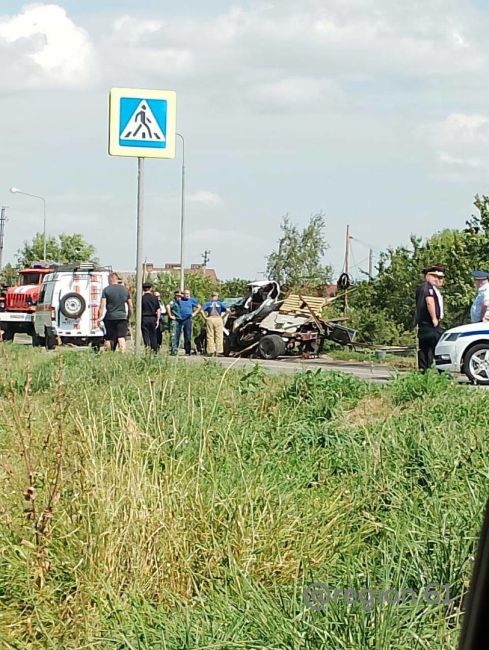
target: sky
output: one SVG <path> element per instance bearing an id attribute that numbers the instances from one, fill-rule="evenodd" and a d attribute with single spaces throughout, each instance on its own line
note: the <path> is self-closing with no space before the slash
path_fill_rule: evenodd
<path id="1" fill-rule="evenodd" d="M 221 278 L 263 278 L 267 255 L 275 248 L 284 215 L 303 228 L 314 213 L 324 213 L 329 247 L 324 259 L 339 274 L 343 264 L 346 224 L 352 229 L 352 275 L 367 268 L 368 251 L 407 243 L 411 232 L 425 237 L 440 229 L 464 227 L 476 193 L 489 193 L 489 86 L 487 79 L 489 56 L 489 0 L 300 0 L 261 1 L 191 0 L 179 4 L 163 0 L 93 0 L 26 3 L 3 0 L 0 6 L 0 203 L 8 208 L 3 261 L 14 261 L 16 250 L 42 228 L 42 202 L 9 191 L 11 185 L 46 198 L 48 234 L 79 232 L 95 245 L 101 261 L 121 271 L 134 269 L 136 244 L 137 159 L 108 156 L 108 94 L 112 87 L 164 89 L 177 92 L 177 129 L 185 137 L 186 191 L 186 263 L 199 263 L 204 250 L 211 250 L 209 263 Z M 179 261 L 181 150 L 178 140 L 174 159 L 145 161 L 144 225 L 144 257 L 155 264 Z"/>

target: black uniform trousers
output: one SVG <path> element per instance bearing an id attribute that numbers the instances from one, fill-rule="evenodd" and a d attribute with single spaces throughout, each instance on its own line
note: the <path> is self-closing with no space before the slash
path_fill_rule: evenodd
<path id="1" fill-rule="evenodd" d="M 156 322 L 156 318 L 153 316 L 142 316 L 141 328 L 142 334 L 145 346 L 150 347 L 152 351 L 156 352 L 158 348 L 157 341 Z"/>
<path id="2" fill-rule="evenodd" d="M 161 347 L 162 343 L 164 324 L 164 323 L 161 318 L 156 329 L 156 334 L 157 346 L 158 350 Z"/>
<path id="3" fill-rule="evenodd" d="M 423 372 L 432 367 L 434 359 L 436 346 L 441 336 L 442 332 L 440 327 L 435 327 L 431 324 L 425 323 L 420 323 L 418 326 L 418 339 L 419 343 L 418 356 L 418 368 Z"/>

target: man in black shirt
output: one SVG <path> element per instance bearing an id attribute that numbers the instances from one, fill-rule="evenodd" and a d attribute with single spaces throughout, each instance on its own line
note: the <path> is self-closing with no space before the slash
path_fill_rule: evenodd
<path id="1" fill-rule="evenodd" d="M 143 285 L 142 308 L 142 314 L 141 329 L 145 346 L 150 347 L 153 352 L 157 352 L 158 348 L 156 331 L 158 326 L 161 312 L 159 300 L 157 298 L 152 292 L 152 284 L 146 281 Z"/>
<path id="2" fill-rule="evenodd" d="M 433 365 L 435 349 L 442 332 L 440 324 L 443 318 L 443 300 L 440 289 L 444 281 L 444 266 L 434 265 L 423 270 L 424 282 L 416 289 L 416 323 L 418 327 L 418 369 L 424 372 Z"/>

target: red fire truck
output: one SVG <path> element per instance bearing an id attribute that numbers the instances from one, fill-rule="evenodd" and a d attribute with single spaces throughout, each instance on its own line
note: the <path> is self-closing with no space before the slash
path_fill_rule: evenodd
<path id="1" fill-rule="evenodd" d="M 0 298 L 0 328 L 4 341 L 12 341 L 16 333 L 25 333 L 32 336 L 33 330 L 33 317 L 39 296 L 40 289 L 44 276 L 52 271 L 53 266 L 40 263 L 19 271 L 19 283 L 2 291 Z"/>

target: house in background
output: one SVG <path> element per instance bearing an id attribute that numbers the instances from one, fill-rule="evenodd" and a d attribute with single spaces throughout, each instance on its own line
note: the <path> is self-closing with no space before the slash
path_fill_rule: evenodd
<path id="1" fill-rule="evenodd" d="M 145 275 L 154 278 L 160 273 L 170 272 L 176 275 L 180 273 L 180 263 L 166 263 L 162 266 L 153 265 L 155 264 L 148 262 L 144 266 Z M 202 264 L 197 263 L 190 265 L 190 268 L 185 268 L 185 274 L 190 273 L 199 273 L 211 279 L 215 283 L 219 282 L 217 276 L 215 269 L 207 267 Z"/>
<path id="2" fill-rule="evenodd" d="M 150 262 L 145 262 L 143 269 L 143 273 L 144 277 L 156 278 L 159 273 L 172 273 L 178 276 L 180 272 L 180 263 L 166 263 L 162 266 L 156 265 Z M 215 283 L 219 282 L 217 276 L 215 269 L 206 267 L 202 264 L 191 264 L 190 267 L 185 269 L 185 274 L 190 273 L 199 273 L 210 278 Z M 125 282 L 134 282 L 135 278 L 135 271 L 119 271 L 118 273 Z"/>

